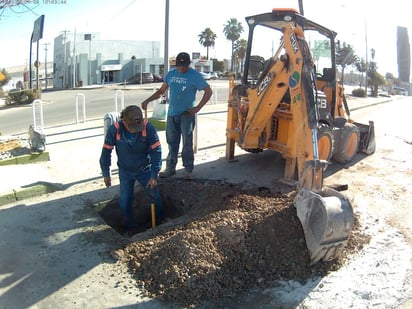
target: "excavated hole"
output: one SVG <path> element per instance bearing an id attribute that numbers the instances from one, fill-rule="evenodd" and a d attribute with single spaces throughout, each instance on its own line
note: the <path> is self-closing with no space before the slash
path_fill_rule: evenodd
<path id="1" fill-rule="evenodd" d="M 135 187 L 135 191 L 133 205 L 133 214 L 135 222 L 138 224 L 138 228 L 134 229 L 125 229 L 122 224 L 122 214 L 119 207 L 119 198 L 117 197 L 111 200 L 98 210 L 98 213 L 110 227 L 120 234 L 124 236 L 130 237 L 138 233 L 144 232 L 148 229 L 152 228 L 151 224 L 151 215 L 148 203 L 148 199 L 144 191 L 137 187 Z M 162 197 L 165 216 L 168 220 L 182 216 L 184 213 L 184 206 L 174 199 L 171 199 L 169 195 L 162 192 Z"/>
<path id="2" fill-rule="evenodd" d="M 176 221 L 176 219 L 181 218 L 181 220 L 177 220 L 176 225 L 183 224 L 185 222 L 190 222 L 203 216 L 212 213 L 224 205 L 226 198 L 242 192 L 242 189 L 228 182 L 217 180 L 198 179 L 189 181 L 178 177 L 172 177 L 167 179 L 160 179 L 159 184 L 162 197 L 165 219 L 160 225 L 166 221 Z M 145 193 L 137 184 L 135 188 L 135 192 L 133 204 L 133 213 L 135 222 L 139 225 L 137 229 L 125 229 L 122 225 L 122 215 L 118 205 L 119 201 L 119 196 L 111 200 L 102 203 L 95 208 L 97 212 L 109 226 L 121 235 L 129 237 L 139 233 L 142 233 L 151 228 L 151 215 L 147 197 Z M 270 191 L 266 188 L 262 187 L 253 189 L 260 194 Z"/>
<path id="3" fill-rule="evenodd" d="M 192 180 L 190 181 L 179 178 L 173 177 L 169 179 L 161 179 L 159 182 L 162 198 L 165 217 L 165 221 L 159 223 L 160 225 L 166 221 L 172 221 L 183 216 L 192 210 L 200 207 L 199 211 L 194 210 L 194 214 L 189 215 L 194 219 L 197 215 L 204 214 L 210 211 L 210 205 L 213 208 L 218 207 L 222 198 L 226 195 L 230 195 L 234 185 L 222 181 L 198 180 Z M 96 208 L 97 212 L 110 227 L 120 234 L 124 236 L 130 237 L 136 234 L 144 232 L 152 227 L 150 210 L 147 197 L 144 191 L 137 184 L 135 188 L 135 192 L 133 204 L 133 213 L 135 222 L 139 225 L 137 229 L 125 229 L 122 224 L 122 215 L 118 205 L 119 201 L 119 196 L 113 199 Z"/>

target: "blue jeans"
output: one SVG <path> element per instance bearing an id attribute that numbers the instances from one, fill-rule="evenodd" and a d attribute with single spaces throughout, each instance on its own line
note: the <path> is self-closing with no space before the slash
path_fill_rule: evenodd
<path id="1" fill-rule="evenodd" d="M 183 165 L 188 171 L 192 171 L 194 166 L 193 136 L 193 132 L 195 125 L 195 115 L 189 115 L 184 113 L 176 116 L 167 116 L 166 135 L 166 141 L 167 139 L 169 153 L 166 159 L 167 168 L 175 169 L 177 164 L 179 148 L 181 139 L 183 143 L 182 148 L 182 159 Z"/>
<path id="2" fill-rule="evenodd" d="M 134 187 L 136 179 L 144 189 L 148 197 L 148 203 L 149 211 L 150 213 L 151 199 L 151 195 L 154 194 L 154 200 L 156 212 L 156 221 L 158 222 L 164 218 L 164 214 L 163 209 L 162 200 L 159 188 L 157 187 L 153 190 L 146 188 L 146 186 L 151 176 L 151 172 L 150 165 L 144 169 L 138 172 L 130 171 L 123 169 L 119 168 L 120 191 L 120 195 L 119 206 L 126 222 L 126 224 L 134 223 L 133 216 L 133 211 L 132 207 L 134 195 Z"/>

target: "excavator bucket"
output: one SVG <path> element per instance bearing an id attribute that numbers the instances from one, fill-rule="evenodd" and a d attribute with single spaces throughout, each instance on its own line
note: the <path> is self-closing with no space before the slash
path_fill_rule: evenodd
<path id="1" fill-rule="evenodd" d="M 303 228 L 307 247 L 310 255 L 311 264 L 314 264 L 321 260 L 330 260 L 336 258 L 341 250 L 346 244 L 353 225 L 353 210 L 350 202 L 344 195 L 328 187 L 324 187 L 321 192 L 317 193 L 306 188 L 302 188 L 298 193 L 294 199 L 294 205 L 297 210 L 297 214 Z"/>
<path id="2" fill-rule="evenodd" d="M 331 188 L 323 186 L 323 171 L 324 167 L 327 162 L 315 159 L 306 162 L 301 175 L 299 183 L 300 190 L 294 199 L 294 205 L 297 210 L 297 215 L 303 228 L 307 247 L 309 252 L 311 264 L 314 264 L 321 260 L 330 260 L 336 258 L 343 247 L 345 246 L 351 231 L 353 223 L 353 211 L 351 203 L 345 195 Z"/>
<path id="3" fill-rule="evenodd" d="M 360 134 L 360 138 L 359 151 L 360 151 L 369 155 L 375 152 L 376 146 L 375 138 L 374 123 L 373 121 L 369 121 L 369 125 L 364 124 L 356 122 L 353 123 L 359 128 Z"/>

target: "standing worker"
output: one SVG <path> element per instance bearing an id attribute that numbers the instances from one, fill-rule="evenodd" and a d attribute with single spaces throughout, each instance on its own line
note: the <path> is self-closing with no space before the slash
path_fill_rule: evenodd
<path id="1" fill-rule="evenodd" d="M 158 175 L 164 178 L 172 176 L 176 173 L 176 167 L 180 143 L 181 138 L 183 140 L 182 155 L 182 161 L 185 168 L 184 178 L 191 179 L 192 173 L 194 166 L 193 133 L 195 125 L 195 116 L 208 101 L 212 94 L 211 88 L 199 72 L 190 67 L 191 60 L 188 53 L 182 52 L 177 55 L 176 60 L 176 68 L 169 71 L 165 77 L 162 86 L 151 96 L 142 102 L 142 108 L 146 111 L 148 103 L 159 98 L 170 88 L 169 104 L 166 127 L 166 137 L 169 152 L 166 161 L 166 169 Z M 199 103 L 195 106 L 196 92 L 203 90 L 204 93 Z"/>
<path id="2" fill-rule="evenodd" d="M 158 135 L 154 127 L 149 123 L 144 120 L 141 109 L 135 105 L 127 106 L 121 113 L 120 120 L 115 122 L 108 128 L 105 139 L 100 159 L 100 164 L 106 187 L 111 187 L 110 167 L 111 163 L 111 153 L 115 146 L 118 160 L 117 164 L 119 169 L 120 191 L 120 198 L 119 205 L 123 215 L 124 223 L 124 228 L 138 228 L 137 224 L 133 218 L 133 211 L 132 207 L 135 181 L 137 180 L 144 189 L 148 197 L 150 197 L 154 194 L 154 200 L 156 211 L 156 221 L 160 222 L 164 217 L 161 197 L 160 192 L 157 186 L 157 177 L 160 170 L 162 162 L 161 153 L 161 147 Z M 151 198 L 149 198 L 149 207 Z"/>

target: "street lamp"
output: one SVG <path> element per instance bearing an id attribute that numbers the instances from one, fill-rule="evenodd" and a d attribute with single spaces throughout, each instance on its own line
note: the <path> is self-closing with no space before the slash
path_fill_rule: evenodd
<path id="1" fill-rule="evenodd" d="M 45 90 L 49 89 L 48 88 L 48 84 L 47 67 L 47 53 L 48 49 L 47 46 L 51 44 L 49 43 L 45 43 L 43 44 L 45 47 Z"/>
<path id="2" fill-rule="evenodd" d="M 365 31 L 365 39 L 364 37 L 365 43 L 365 71 L 365 94 L 367 97 L 368 93 L 367 95 L 368 80 L 367 82 L 368 74 L 368 44 L 367 25 L 367 20 L 366 16 L 362 14 L 363 15 Z M 340 7 L 343 8 L 347 8 L 349 7 L 345 4 L 341 4 Z M 360 11 L 362 11 L 361 9 Z"/>
<path id="3" fill-rule="evenodd" d="M 169 0 L 166 0 L 165 17 L 165 34 L 164 41 L 165 39 L 164 46 L 164 71 L 163 75 L 165 76 L 168 71 L 169 67 L 168 51 L 169 45 Z"/>

